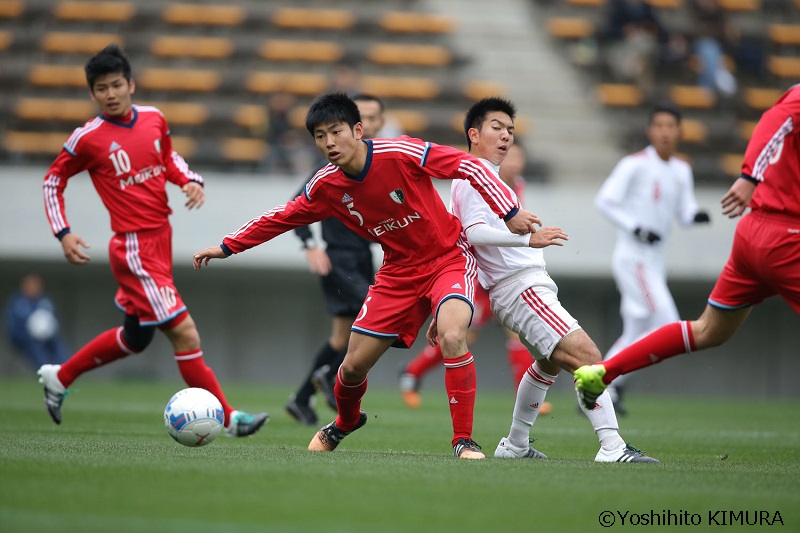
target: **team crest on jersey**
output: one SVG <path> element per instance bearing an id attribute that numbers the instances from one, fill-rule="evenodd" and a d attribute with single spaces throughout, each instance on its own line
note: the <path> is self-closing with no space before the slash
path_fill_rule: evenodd
<path id="1" fill-rule="evenodd" d="M 392 199 L 394 201 L 399 204 L 403 204 L 405 200 L 405 196 L 402 190 L 403 189 L 397 189 L 389 193 L 389 195 Z"/>
<path id="2" fill-rule="evenodd" d="M 110 153 L 120 149 L 122 147 L 115 141 L 113 141 L 110 146 L 109 149 L 109 151 Z"/>
<path id="3" fill-rule="evenodd" d="M 161 152 L 161 143 L 160 139 L 156 139 L 155 141 L 154 139 L 154 145 L 156 152 L 160 154 Z"/>

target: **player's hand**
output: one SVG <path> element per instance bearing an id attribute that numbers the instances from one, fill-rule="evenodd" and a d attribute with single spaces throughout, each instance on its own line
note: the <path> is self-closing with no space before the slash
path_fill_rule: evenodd
<path id="1" fill-rule="evenodd" d="M 695 215 L 693 221 L 695 224 L 706 223 L 710 223 L 710 216 L 708 212 L 704 210 L 699 210 Z"/>
<path id="2" fill-rule="evenodd" d="M 199 270 L 203 265 L 208 266 L 211 259 L 224 259 L 228 257 L 219 245 L 214 247 L 207 248 L 198 252 L 193 255 L 193 265 L 195 270 Z"/>
<path id="3" fill-rule="evenodd" d="M 745 179 L 737 179 L 726 193 L 721 200 L 721 204 L 723 209 L 722 213 L 730 218 L 734 218 L 743 214 L 749 203 L 753 195 L 756 186 L 757 185 Z"/>
<path id="4" fill-rule="evenodd" d="M 205 193 L 203 188 L 198 182 L 190 181 L 183 186 L 181 190 L 188 198 L 184 206 L 191 210 L 195 208 L 199 208 L 203 205 L 205 198 Z"/>
<path id="5" fill-rule="evenodd" d="M 71 232 L 64 235 L 61 240 L 62 249 L 65 257 L 70 264 L 81 265 L 88 263 L 90 260 L 90 256 L 83 252 L 80 247 L 87 249 L 91 247 L 79 236 Z"/>
<path id="6" fill-rule="evenodd" d="M 633 234 L 637 239 L 646 244 L 652 245 L 660 241 L 661 237 L 657 233 L 638 227 L 634 230 Z"/>
<path id="7" fill-rule="evenodd" d="M 551 245 L 562 246 L 564 245 L 564 241 L 570 240 L 568 236 L 561 228 L 555 227 L 545 227 L 531 234 L 530 238 L 529 247 L 534 248 L 543 248 Z"/>
<path id="8" fill-rule="evenodd" d="M 520 208 L 516 215 L 506 222 L 508 229 L 513 233 L 523 235 L 537 231 L 534 225 L 542 226 L 540 219 L 532 213 L 524 209 Z"/>
<path id="9" fill-rule="evenodd" d="M 309 270 L 313 273 L 322 276 L 327 276 L 331 271 L 332 265 L 329 257 L 325 250 L 318 247 L 314 247 L 305 249 L 306 260 L 309 266 Z"/>
<path id="10" fill-rule="evenodd" d="M 426 333 L 426 338 L 431 347 L 435 347 L 439 345 L 437 326 L 435 317 L 431 322 L 428 329 Z"/>

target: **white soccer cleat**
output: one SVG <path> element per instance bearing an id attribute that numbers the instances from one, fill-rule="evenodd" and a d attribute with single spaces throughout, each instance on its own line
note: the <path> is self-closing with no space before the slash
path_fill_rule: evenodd
<path id="1" fill-rule="evenodd" d="M 625 444 L 624 446 L 612 451 L 606 451 L 602 447 L 595 457 L 595 462 L 611 462 L 634 463 L 661 463 L 656 459 L 643 454 L 641 450 L 635 448 L 629 444 Z"/>
<path id="2" fill-rule="evenodd" d="M 45 403 L 49 414 L 56 424 L 60 424 L 62 419 L 61 414 L 61 406 L 68 391 L 59 380 L 58 375 L 61 365 L 56 365 L 46 364 L 41 366 L 37 372 L 39 376 L 39 381 L 44 387 Z"/>
<path id="3" fill-rule="evenodd" d="M 503 437 L 500 441 L 494 453 L 494 458 L 511 459 L 521 459 L 525 458 L 538 459 L 545 459 L 548 457 L 529 445 L 526 447 L 518 447 L 513 445 L 507 437 Z"/>

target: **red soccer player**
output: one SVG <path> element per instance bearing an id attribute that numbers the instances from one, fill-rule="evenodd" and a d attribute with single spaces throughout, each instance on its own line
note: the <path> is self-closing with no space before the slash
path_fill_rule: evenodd
<path id="1" fill-rule="evenodd" d="M 434 369 L 441 367 L 443 358 L 440 346 L 427 345 L 404 367 L 399 380 L 399 386 L 402 399 L 409 408 L 416 409 L 421 405 L 420 389 L 422 378 Z M 526 162 L 524 150 L 519 144 L 511 144 L 499 171 L 499 176 L 515 193 L 521 201 L 524 196 L 525 182 L 522 175 Z M 518 335 L 504 327 L 506 338 L 506 351 L 511 377 L 515 390 L 531 364 L 531 356 L 528 350 L 519 339 Z M 488 293 L 477 283 L 474 302 L 476 311 L 467 334 L 467 342 L 470 346 L 476 341 L 482 328 L 494 319 Z M 548 414 L 553 406 L 548 402 L 543 402 L 539 412 L 543 415 Z"/>
<path id="2" fill-rule="evenodd" d="M 742 218 L 736 228 L 730 256 L 708 299 L 706 309 L 698 320 L 671 323 L 653 332 L 602 363 L 580 368 L 575 372 L 576 386 L 586 406 L 592 408 L 597 397 L 614 378 L 676 355 L 718 346 L 729 340 L 747 318 L 753 306 L 774 295 L 781 295 L 796 312 L 800 313 L 800 185 L 800 85 L 795 85 L 782 95 L 778 101 L 762 115 L 747 146 L 741 174 L 721 200 L 723 213 L 731 218 L 742 215 L 749 205 L 751 211 Z"/>
<path id="3" fill-rule="evenodd" d="M 233 409 L 228 403 L 213 372 L 204 362 L 198 330 L 174 284 L 172 273 L 172 231 L 168 218 L 171 213 L 166 188 L 167 181 L 179 186 L 188 199 L 185 205 L 188 209 L 199 208 L 204 201 L 203 181 L 172 148 L 169 129 L 162 113 L 154 107 L 134 106 L 131 101 L 135 88 L 129 61 L 117 45 L 109 45 L 88 60 L 85 71 L 92 98 L 102 113 L 73 132 L 49 170 L 44 182 L 45 209 L 53 232 L 60 241 L 67 261 L 75 265 L 85 265 L 90 259 L 83 249 L 88 247 L 81 237 L 72 232 L 66 216 L 64 193 L 68 180 L 82 171 L 88 171 L 96 190 L 109 213 L 113 236 L 109 245 L 109 259 L 118 287 L 114 303 L 125 313 L 123 325 L 103 332 L 78 351 L 64 365 L 43 365 L 37 372 L 44 387 L 46 406 L 51 417 L 59 425 L 61 421 L 61 407 L 69 386 L 83 373 L 145 349 L 153 339 L 156 327 L 164 333 L 172 344 L 180 373 L 188 386 L 206 389 L 220 399 L 225 413 L 225 431 L 228 436 L 246 436 L 254 433 L 269 419 L 266 413 L 254 415 Z"/>
<path id="4" fill-rule="evenodd" d="M 480 460 L 485 456 L 472 438 L 472 429 L 476 382 L 473 357 L 466 344 L 466 332 L 473 313 L 472 295 L 477 274 L 474 258 L 461 238 L 461 225 L 447 210 L 429 177 L 468 180 L 513 233 L 528 234 L 539 219 L 519 207 L 516 197 L 481 160 L 458 150 L 407 137 L 362 140 L 363 129 L 357 105 L 343 93 L 327 93 L 314 100 L 306 116 L 306 127 L 330 164 L 319 170 L 306 186 L 305 193 L 289 203 L 275 207 L 224 238 L 222 244 L 202 250 L 193 256 L 195 269 L 215 258 L 224 258 L 267 241 L 295 227 L 334 216 L 358 234 L 375 240 L 384 249 L 384 261 L 353 325 L 347 352 L 339 369 L 334 389 L 338 412 L 336 420 L 318 431 L 308 446 L 311 451 L 333 451 L 345 436 L 366 424 L 367 414 L 359 408 L 367 387 L 367 373 L 389 347 L 410 347 L 431 312 L 436 314 L 445 363 L 445 382 L 453 426 L 452 446 L 455 457 Z"/>

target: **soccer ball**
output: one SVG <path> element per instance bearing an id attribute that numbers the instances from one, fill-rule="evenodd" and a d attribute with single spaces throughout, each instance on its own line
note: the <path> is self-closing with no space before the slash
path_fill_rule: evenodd
<path id="1" fill-rule="evenodd" d="M 210 443 L 221 433 L 224 423 L 224 413 L 221 403 L 213 394 L 202 388 L 186 388 L 174 394 L 167 404 L 164 413 L 164 422 L 169 435 L 177 442 L 186 446 L 195 447 L 204 446 Z"/>

